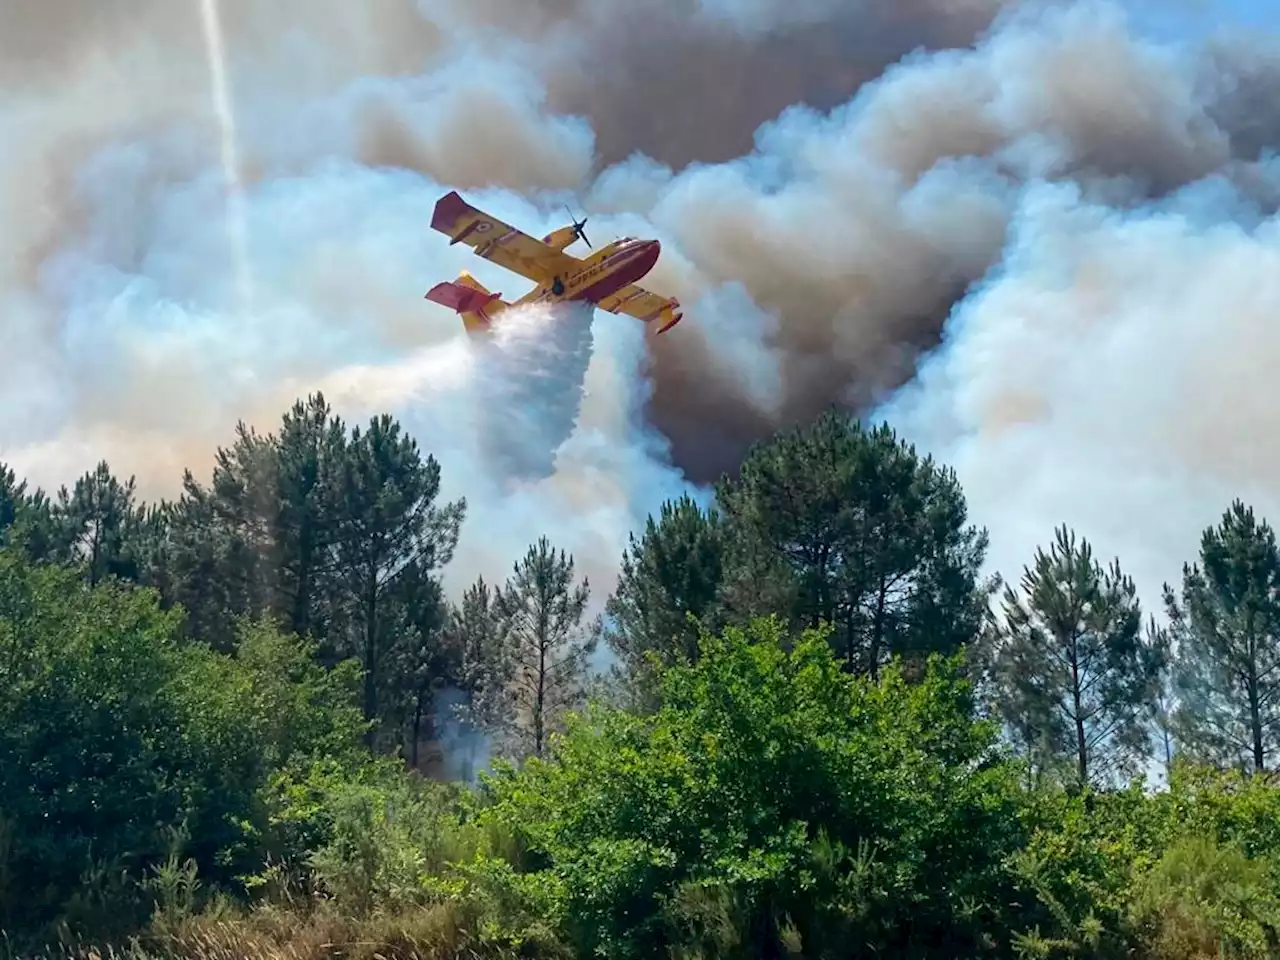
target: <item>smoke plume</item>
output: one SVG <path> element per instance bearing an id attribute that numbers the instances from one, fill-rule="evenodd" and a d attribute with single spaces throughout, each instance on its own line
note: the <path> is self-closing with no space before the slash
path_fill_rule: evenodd
<path id="1" fill-rule="evenodd" d="M 250 309 L 236 299 L 237 248 L 228 242 L 226 168 L 197 5 L 56 0 L 0 13 L 0 137 L 7 149 L 0 189 L 0 301 L 7 337 L 0 359 L 0 456 L 41 484 L 63 483 L 104 455 L 152 496 L 173 495 L 184 466 L 202 474 L 240 416 L 268 429 L 294 397 L 322 388 L 347 416 L 390 409 L 443 464 L 445 496 L 467 495 L 472 505 L 452 579 L 501 578 L 531 538 L 549 532 L 607 594 L 626 533 L 664 499 L 734 467 L 749 444 L 832 404 L 890 419 L 960 470 L 977 521 L 991 526 L 997 566 L 1013 574 L 1056 523 L 1067 521 L 1132 567 L 1149 594 L 1195 547 L 1195 533 L 1237 493 L 1267 508 L 1277 493 L 1264 449 L 1275 241 L 1280 43 L 1224 34 L 1183 46 L 1155 42 L 1109 1 L 745 0 L 376 0 L 222 0 L 220 5 L 254 298 Z M 646 285 L 685 302 L 685 323 L 655 341 L 626 318 L 520 315 L 495 353 L 467 342 L 456 316 L 421 299 L 426 288 L 465 269 L 511 300 L 528 287 L 428 229 L 433 202 L 448 189 L 535 235 L 565 223 L 564 202 L 587 211 L 595 243 L 623 234 L 660 237 L 664 255 Z"/>

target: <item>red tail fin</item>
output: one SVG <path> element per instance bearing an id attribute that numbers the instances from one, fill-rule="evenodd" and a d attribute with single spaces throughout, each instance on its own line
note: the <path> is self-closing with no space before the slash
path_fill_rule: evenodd
<path id="1" fill-rule="evenodd" d="M 460 314 L 482 312 L 486 306 L 496 300 L 500 300 L 500 294 L 479 290 L 453 282 L 446 281 L 436 285 L 425 295 L 425 299 L 448 307 Z"/>

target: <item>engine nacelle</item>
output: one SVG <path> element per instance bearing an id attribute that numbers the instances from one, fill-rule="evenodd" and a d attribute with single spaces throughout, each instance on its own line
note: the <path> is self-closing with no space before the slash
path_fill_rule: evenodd
<path id="1" fill-rule="evenodd" d="M 562 251 L 578 239 L 578 235 L 576 227 L 572 225 L 557 229 L 543 238 L 543 242 L 557 251 Z"/>

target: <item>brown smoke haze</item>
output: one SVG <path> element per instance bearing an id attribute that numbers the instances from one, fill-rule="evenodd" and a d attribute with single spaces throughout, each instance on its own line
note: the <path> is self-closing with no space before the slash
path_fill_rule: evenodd
<path id="1" fill-rule="evenodd" d="M 665 498 L 733 467 L 750 443 L 833 404 L 891 419 L 960 470 L 977 520 L 992 527 L 995 565 L 1012 574 L 1063 520 L 1126 561 L 1149 595 L 1194 549 L 1197 532 L 1239 494 L 1280 518 L 1280 475 L 1266 453 L 1280 340 L 1266 319 L 1280 314 L 1277 231 L 1280 41 L 1222 35 L 1176 47 L 1146 38 L 1113 3 L 902 0 L 375 0 L 221 0 L 233 117 L 217 116 L 198 2 L 46 0 L 0 11 L 0 317 L 0 456 L 45 485 L 65 482 L 103 456 L 152 496 L 172 495 L 185 465 L 202 474 L 240 416 L 269 428 L 294 397 L 323 388 L 347 415 L 392 409 L 443 462 L 447 494 L 473 500 L 457 576 L 502 575 L 530 538 L 554 529 L 606 592 L 626 533 Z M 564 223 L 563 201 L 588 211 L 593 243 L 624 234 L 659 236 L 665 253 L 647 284 L 686 303 L 686 322 L 655 342 L 622 318 L 596 317 L 593 338 L 544 316 L 521 320 L 535 334 L 494 359 L 473 354 L 454 315 L 421 301 L 425 288 L 466 268 L 511 299 L 528 285 L 476 261 L 428 229 L 433 202 L 449 188 L 533 234 Z M 235 134 L 253 303 L 238 303 L 220 145 Z M 535 475 L 510 468 L 501 405 L 523 411 Z"/>

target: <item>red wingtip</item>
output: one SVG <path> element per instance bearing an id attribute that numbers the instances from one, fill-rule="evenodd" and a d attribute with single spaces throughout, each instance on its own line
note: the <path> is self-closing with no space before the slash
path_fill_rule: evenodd
<path id="1" fill-rule="evenodd" d="M 683 318 L 683 313 L 680 308 L 680 303 L 678 299 L 672 298 L 669 302 L 669 307 L 671 311 L 672 317 L 670 321 L 657 329 L 655 335 L 661 334 L 669 330 L 679 323 Z"/>
<path id="2" fill-rule="evenodd" d="M 433 229 L 446 234 L 451 234 L 453 227 L 457 220 L 472 209 L 461 197 L 457 191 L 452 191 L 440 198 L 435 206 L 431 223 Z"/>

